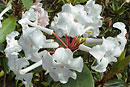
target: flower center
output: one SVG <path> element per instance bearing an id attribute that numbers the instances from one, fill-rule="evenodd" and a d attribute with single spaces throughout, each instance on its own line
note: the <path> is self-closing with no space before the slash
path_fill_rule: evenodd
<path id="1" fill-rule="evenodd" d="M 38 23 L 40 23 L 40 19 L 38 19 Z"/>
<path id="2" fill-rule="evenodd" d="M 64 69 L 64 66 L 62 65 L 61 64 L 60 68 Z"/>
<path id="3" fill-rule="evenodd" d="M 79 21 L 77 19 L 73 19 L 75 20 L 73 21 L 77 23 Z"/>

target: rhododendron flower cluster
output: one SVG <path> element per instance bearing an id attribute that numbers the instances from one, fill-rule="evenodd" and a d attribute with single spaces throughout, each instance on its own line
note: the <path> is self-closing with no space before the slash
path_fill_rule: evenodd
<path id="1" fill-rule="evenodd" d="M 125 28 L 125 24 L 121 22 L 117 22 L 113 24 L 113 27 L 118 29 L 122 32 L 115 37 L 108 37 L 106 38 L 102 37 L 102 39 L 96 37 L 100 34 L 99 28 L 102 27 L 102 18 L 100 15 L 102 10 L 102 6 L 98 4 L 97 3 L 96 5 L 94 0 L 90 0 L 84 5 L 77 5 L 73 6 L 71 3 L 63 5 L 62 10 L 62 11 L 57 14 L 51 24 L 50 28 L 46 28 L 46 27 L 49 23 L 48 13 L 42 8 L 42 3 L 39 3 L 39 0 L 37 0 L 31 7 L 28 11 L 22 13 L 22 17 L 18 22 L 22 27 L 22 34 L 19 39 L 15 38 L 20 34 L 16 31 L 15 31 L 11 33 L 6 36 L 7 44 L 5 51 L 6 56 L 8 59 L 8 64 L 10 68 L 10 70 L 14 72 L 17 80 L 21 80 L 25 85 L 27 87 L 28 87 L 31 82 L 33 75 L 30 71 L 40 66 L 42 66 L 42 68 L 47 72 L 44 74 L 49 74 L 54 80 L 55 81 L 59 81 L 64 84 L 68 82 L 68 80 L 70 77 L 74 79 L 78 78 L 77 77 L 76 71 L 78 72 L 82 72 L 83 66 L 84 65 L 83 58 L 80 56 L 76 57 L 78 58 L 73 58 L 74 53 L 78 50 L 80 50 L 88 52 L 97 60 L 97 65 L 95 66 L 92 65 L 92 69 L 98 72 L 105 72 L 107 67 L 109 63 L 113 62 L 117 62 L 117 57 L 119 57 L 124 49 L 125 46 L 127 41 L 125 35 L 127 33 Z M 58 39 L 60 43 L 57 42 L 52 39 L 47 37 L 46 34 L 53 35 Z M 66 43 L 60 38 L 65 37 L 66 41 Z M 20 54 L 22 52 L 24 53 L 24 57 L 21 57 Z M 30 61 L 31 61 L 35 64 L 30 65 Z M 80 41 L 81 37 L 82 38 L 84 39 Z M 63 46 L 59 45 L 63 43 Z M 90 44 L 94 46 L 89 46 Z M 0 18 L 1 20 L 1 15 Z"/>

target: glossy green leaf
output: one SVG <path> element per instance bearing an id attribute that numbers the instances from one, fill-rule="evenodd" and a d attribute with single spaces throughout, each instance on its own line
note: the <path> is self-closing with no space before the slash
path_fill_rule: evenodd
<path id="1" fill-rule="evenodd" d="M 94 82 L 93 77 L 90 71 L 86 65 L 84 65 L 83 71 L 81 73 L 77 73 L 77 78 L 78 79 L 74 80 L 70 78 L 67 84 L 61 84 L 57 87 L 94 87 Z"/>
<path id="2" fill-rule="evenodd" d="M 14 31 L 16 23 L 16 18 L 11 16 L 12 17 L 10 17 L 6 19 L 2 22 L 2 28 L 0 28 L 0 44 L 4 42 L 7 34 L 12 33 L 10 32 Z"/>
<path id="3" fill-rule="evenodd" d="M 26 8 L 29 9 L 33 2 L 33 0 L 22 0 L 23 3 Z"/>

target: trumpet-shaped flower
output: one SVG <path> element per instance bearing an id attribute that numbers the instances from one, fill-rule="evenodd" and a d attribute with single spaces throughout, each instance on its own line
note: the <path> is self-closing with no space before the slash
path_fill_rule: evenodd
<path id="1" fill-rule="evenodd" d="M 24 26 L 23 29 L 23 34 L 20 38 L 19 41 L 18 41 L 24 51 L 26 58 L 28 58 L 35 62 L 39 61 L 41 58 L 40 57 L 40 53 L 37 52 L 42 48 L 57 48 L 59 46 L 58 43 L 51 41 L 46 40 L 46 38 L 41 31 L 35 28 L 29 28 L 28 26 Z"/>
<path id="2" fill-rule="evenodd" d="M 103 44 L 101 45 L 97 45 L 92 48 L 91 49 L 89 52 L 90 54 L 94 56 L 95 59 L 96 57 L 98 65 L 94 66 L 92 66 L 92 69 L 97 71 L 98 72 L 105 72 L 106 70 L 107 65 L 111 62 L 117 62 L 117 59 L 115 58 L 116 54 L 116 50 L 115 52 L 116 47 L 117 43 L 116 45 L 112 40 L 107 39 L 103 39 Z M 110 38 L 113 39 L 114 41 L 114 38 Z"/>
<path id="3" fill-rule="evenodd" d="M 42 3 L 34 3 L 36 4 L 32 5 L 30 9 L 24 13 L 23 11 L 22 18 L 22 19 L 18 21 L 19 23 L 20 24 L 21 24 L 23 28 L 27 26 L 25 25 L 28 25 L 28 27 L 34 27 L 38 29 L 51 35 L 52 35 L 53 32 L 54 31 L 46 28 L 45 29 L 46 25 L 48 25 L 49 20 L 48 17 L 48 13 L 45 11 L 44 10 L 42 7 Z"/>
<path id="4" fill-rule="evenodd" d="M 72 37 L 76 37 L 75 36 L 83 34 L 84 28 L 85 26 L 83 25 L 87 22 L 85 21 L 89 21 L 89 17 L 87 20 L 85 20 L 87 16 L 86 17 L 86 12 L 84 11 L 84 7 L 81 5 L 73 6 L 70 4 L 65 4 L 62 8 L 62 12 L 58 13 L 56 17 L 55 15 L 54 21 L 52 22 L 52 26 L 51 26 L 54 31 L 55 31 L 57 35 L 61 37 L 65 35 L 66 34 Z"/>
<path id="5" fill-rule="evenodd" d="M 11 70 L 15 73 L 16 77 L 17 80 L 21 80 L 25 85 L 27 87 L 29 87 L 30 81 L 31 83 L 32 75 L 31 73 L 22 73 L 22 71 L 21 71 L 25 66 L 29 65 L 29 62 L 26 60 L 30 59 L 35 62 L 40 61 L 42 57 L 43 53 L 44 52 L 37 52 L 41 49 L 39 48 L 56 48 L 59 46 L 58 43 L 52 41 L 54 40 L 46 40 L 46 38 L 41 31 L 34 28 L 30 28 L 27 26 L 28 27 L 23 26 L 26 27 L 23 30 L 23 34 L 20 38 L 20 40 L 15 40 L 15 37 L 18 36 L 19 33 L 16 31 L 15 31 L 10 34 L 8 34 L 6 38 L 7 42 L 7 46 L 5 50 L 5 53 L 8 59 L 8 64 L 10 68 L 10 70 Z M 25 52 L 25 57 L 23 58 L 18 58 L 19 53 L 23 48 L 24 54 Z M 30 70 L 34 69 L 29 67 L 29 70 L 32 69 Z M 27 69 L 25 69 L 24 72 L 26 72 L 25 70 Z"/>
<path id="6" fill-rule="evenodd" d="M 30 64 L 29 63 L 26 59 L 22 58 L 18 58 L 17 54 L 15 53 L 11 54 L 9 54 L 8 60 L 8 64 L 10 68 L 10 70 L 14 72 L 16 76 L 15 79 L 17 80 L 21 80 L 26 87 L 29 87 L 30 82 L 31 84 L 32 77 L 32 73 L 30 73 L 24 74 L 20 73 L 20 70 L 26 66 Z"/>
<path id="7" fill-rule="evenodd" d="M 101 19 L 102 17 L 100 15 L 102 10 L 102 6 L 98 4 L 97 3 L 96 5 L 94 0 L 89 0 L 84 7 L 85 11 L 86 11 L 88 16 L 92 19 L 92 21 L 87 23 L 86 26 L 86 31 L 89 31 L 85 33 L 84 36 L 85 37 L 91 36 L 95 37 L 99 35 L 100 31 L 99 33 L 99 27 L 103 26 L 102 25 L 102 21 Z"/>
<path id="8" fill-rule="evenodd" d="M 116 39 L 120 48 L 121 52 L 123 51 L 125 46 L 127 42 L 126 37 L 125 36 L 127 32 L 125 28 L 125 24 L 121 22 L 115 22 L 117 23 L 113 24 L 113 28 L 114 27 L 120 30 L 121 32 L 119 35 L 118 34 Z"/>
<path id="9" fill-rule="evenodd" d="M 98 11 L 98 16 L 96 15 L 90 15 L 93 14 L 92 12 L 96 11 L 95 10 L 95 8 L 91 9 L 91 11 L 90 11 L 86 9 L 91 8 L 89 4 L 84 5 L 86 6 L 81 5 L 77 5 L 73 6 L 70 4 L 65 4 L 64 6 L 63 4 L 62 10 L 61 12 L 57 14 L 58 15 L 54 17 L 54 20 L 51 25 L 51 28 L 55 31 L 57 35 L 61 37 L 65 35 L 66 33 L 69 36 L 74 37 L 78 35 L 82 35 L 86 33 L 87 31 L 87 35 L 85 36 L 94 36 L 94 37 L 98 35 L 99 33 L 99 29 L 97 28 L 101 27 L 102 23 L 103 22 L 99 19 L 102 17 L 97 17 L 101 15 L 99 13 L 102 11 Z M 96 5 L 93 3 L 92 5 L 96 7 L 98 5 Z M 101 10 L 101 6 L 98 6 L 99 10 Z M 89 14 L 90 12 L 91 14 Z"/>
<path id="10" fill-rule="evenodd" d="M 70 49 L 58 48 L 52 56 L 47 52 L 46 53 L 43 57 L 43 63 L 42 65 L 43 69 L 47 70 L 46 73 L 49 73 L 52 78 L 56 81 L 60 81 L 62 83 L 67 83 L 67 82 L 69 78 L 70 77 L 74 79 L 76 79 L 77 76 L 75 72 L 70 70 L 75 70 L 79 72 L 81 72 L 83 67 L 83 61 L 81 57 L 75 58 L 73 60 L 73 54 Z"/>
<path id="11" fill-rule="evenodd" d="M 32 6 L 31 7 L 35 9 L 35 13 L 37 14 L 37 20 L 38 24 L 44 27 L 46 27 L 46 25 L 50 24 L 48 23 L 49 21 L 48 14 L 42 7 L 42 3 L 38 3 Z"/>
<path id="12" fill-rule="evenodd" d="M 97 60 L 98 65 L 94 66 L 92 66 L 92 70 L 93 69 L 99 72 L 105 72 L 106 70 L 107 65 L 111 62 L 115 62 L 117 61 L 116 57 L 119 57 L 122 52 L 123 51 L 127 40 L 126 40 L 125 36 L 126 32 L 125 26 L 122 22 L 118 22 L 114 24 L 113 27 L 117 28 L 122 31 L 121 32 L 119 35 L 118 34 L 116 38 L 109 37 L 105 39 L 103 39 L 103 43 L 104 44 L 95 46 L 89 51 L 90 53 L 90 54 L 94 56 Z"/>

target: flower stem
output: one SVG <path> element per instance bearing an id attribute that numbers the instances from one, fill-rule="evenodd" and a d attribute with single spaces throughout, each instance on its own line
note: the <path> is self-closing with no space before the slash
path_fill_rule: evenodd
<path id="1" fill-rule="evenodd" d="M 65 34 L 67 46 L 69 46 L 69 40 L 67 36 L 67 34 Z"/>
<path id="2" fill-rule="evenodd" d="M 67 49 L 69 47 L 56 35 L 53 31 L 53 35 L 64 45 Z"/>
<path id="3" fill-rule="evenodd" d="M 75 37 L 74 37 L 70 45 L 70 49 L 72 49 L 74 45 L 76 40 L 78 39 L 78 35 Z"/>

